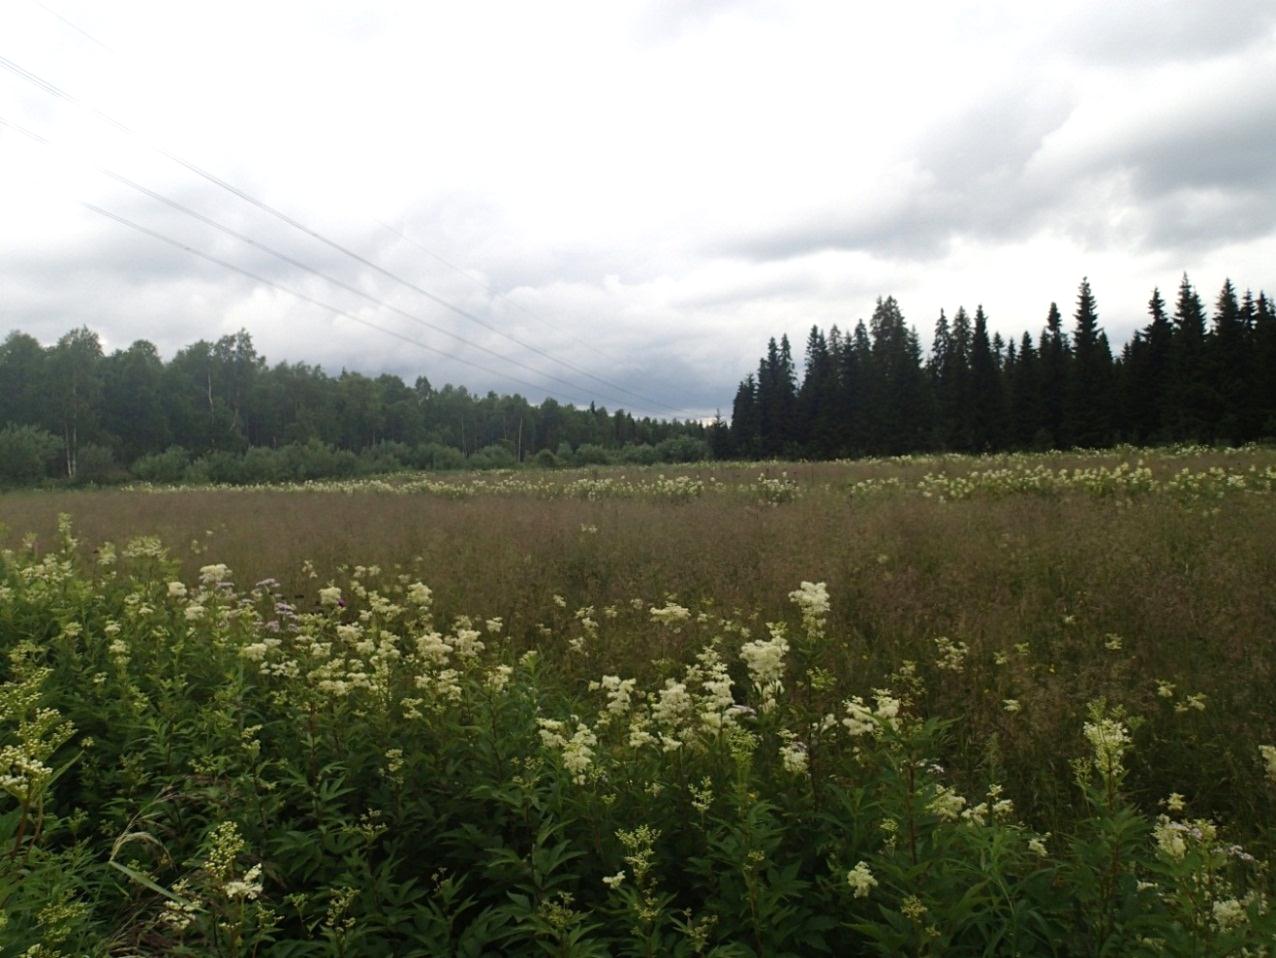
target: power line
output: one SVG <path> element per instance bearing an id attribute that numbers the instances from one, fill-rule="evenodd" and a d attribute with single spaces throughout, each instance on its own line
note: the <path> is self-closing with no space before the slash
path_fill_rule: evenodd
<path id="1" fill-rule="evenodd" d="M 403 341 L 483 372 L 509 380 L 542 392 L 545 387 L 534 384 L 445 352 L 420 341 L 381 326 L 350 312 L 268 279 L 214 255 L 210 254 L 90 203 L 80 202 L 86 209 L 156 240 L 237 273 L 258 283 Z M 580 403 L 579 398 L 566 397 L 560 394 L 556 397 L 571 403 Z"/>
<path id="2" fill-rule="evenodd" d="M 560 359 L 542 349 L 508 334 L 467 310 L 444 299 L 320 233 L 289 215 L 178 155 L 150 141 L 140 133 L 0 54 L 0 66 L 49 94 L 88 111 L 113 127 L 139 140 L 151 149 L 178 165 L 303 233 L 460 316 L 473 322 L 518 345 L 615 391 L 640 399 L 652 407 L 678 412 L 675 407 L 639 394 L 619 384 L 608 381 L 566 360 Z"/>
<path id="3" fill-rule="evenodd" d="M 115 52 L 110 46 L 77 25 L 39 0 L 30 0 L 30 2 L 58 20 L 71 29 L 108 52 L 114 54 Z"/>
<path id="4" fill-rule="evenodd" d="M 403 232 L 378 219 L 377 224 L 387 231 L 414 246 L 457 274 L 473 282 L 493 297 L 501 299 L 551 330 L 557 332 L 567 332 L 575 342 L 605 359 L 615 361 L 616 357 L 576 335 L 562 329 L 489 284 L 484 282 Z"/>
<path id="5" fill-rule="evenodd" d="M 150 189 L 112 170 L 82 161 L 83 165 L 143 195 L 163 204 L 294 267 L 322 279 L 379 307 L 395 313 L 458 342 L 570 389 L 588 393 L 581 385 L 551 374 L 465 338 L 414 314 L 400 308 L 277 250 L 211 218 L 171 198 Z M 16 123 L 0 117 L 0 123 L 51 149 L 57 148 L 50 140 Z"/>

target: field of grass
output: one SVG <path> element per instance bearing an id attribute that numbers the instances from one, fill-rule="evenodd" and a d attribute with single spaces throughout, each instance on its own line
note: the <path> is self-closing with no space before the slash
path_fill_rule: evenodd
<path id="1" fill-rule="evenodd" d="M 0 650 L 7 656 L 1 707 L 0 955 L 157 954 L 279 955 L 590 954 L 1259 954 L 1272 937 L 1270 857 L 1276 855 L 1276 720 L 1276 450 L 1125 450 L 1104 453 L 924 458 L 824 464 L 706 464 L 677 468 L 409 477 L 287 488 L 193 488 L 11 493 L 0 497 Z"/>

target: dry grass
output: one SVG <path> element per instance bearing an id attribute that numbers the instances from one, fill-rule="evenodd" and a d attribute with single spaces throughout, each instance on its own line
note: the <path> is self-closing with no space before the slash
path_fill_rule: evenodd
<path id="1" fill-rule="evenodd" d="M 795 502 L 768 508 L 734 496 L 709 496 L 684 504 L 619 499 L 599 502 L 483 496 L 457 501 L 428 496 L 203 491 L 160 495 L 120 491 L 9 494 L 0 498 L 9 546 L 28 530 L 50 542 L 58 513 L 69 513 L 84 545 L 155 534 L 172 546 L 188 578 L 205 562 L 225 562 L 242 584 L 273 576 L 305 605 L 340 567 L 361 564 L 408 570 L 435 589 L 440 610 L 502 616 L 521 642 L 545 644 L 535 626 L 548 622 L 561 636 L 571 629 L 570 610 L 675 596 L 685 603 L 709 599 L 724 609 L 759 610 L 761 621 L 781 616 L 789 592 L 805 579 L 826 581 L 834 601 L 831 633 L 837 667 L 862 675 L 864 689 L 887 683 L 903 659 L 916 661 L 933 713 L 964 717 L 954 733 L 954 760 L 973 777 L 997 765 L 1031 808 L 1072 801 L 1067 781 L 1084 702 L 1102 694 L 1147 718 L 1134 781 L 1148 807 L 1185 781 L 1195 782 L 1194 808 L 1237 808 L 1236 790 L 1255 774 L 1254 743 L 1276 741 L 1276 697 L 1272 693 L 1276 627 L 1276 512 L 1268 496 L 1236 494 L 1202 508 L 1155 495 L 1126 504 L 1083 496 L 938 502 L 910 495 L 851 500 L 843 491 L 850 481 L 888 474 L 914 481 L 936 465 L 902 463 L 796 465 L 786 469 L 807 491 Z M 641 675 L 655 669 L 649 635 L 620 621 L 613 631 L 609 670 Z M 970 661 L 962 674 L 936 671 L 934 639 L 943 635 L 970 645 Z M 727 481 L 756 478 L 759 467 L 698 469 Z M 1158 471 L 1213 465 L 1211 457 L 1157 462 Z M 1271 802 L 1259 794 L 1243 805 L 1257 818 L 1270 813 Z M 1205 710 L 1174 711 L 1192 692 L 1207 695 Z M 1158 698 L 1156 679 L 1176 683 L 1176 699 Z M 1054 458 L 1051 467 L 1090 465 L 1094 460 Z M 1025 703 L 1012 717 L 1000 705 L 1009 697 Z M 301 573 L 306 559 L 315 563 L 317 579 Z M 567 598 L 567 613 L 554 607 L 554 594 Z M 1112 634 L 1122 637 L 1119 651 L 1105 647 Z"/>

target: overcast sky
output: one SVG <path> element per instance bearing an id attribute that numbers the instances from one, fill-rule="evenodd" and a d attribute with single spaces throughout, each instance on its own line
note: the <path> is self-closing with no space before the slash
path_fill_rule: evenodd
<path id="1" fill-rule="evenodd" d="M 100 332 L 108 350 L 149 338 L 167 358 L 181 345 L 247 328 L 266 357 L 490 389 L 696 417 L 729 410 L 736 383 L 755 365 L 768 337 L 787 331 L 798 353 L 811 324 L 851 326 L 891 294 L 927 342 L 938 311 L 982 305 L 1003 336 L 1039 330 L 1052 299 L 1070 315 L 1078 281 L 1088 274 L 1115 347 L 1143 322 L 1152 286 L 1171 296 L 1185 270 L 1210 303 L 1224 280 L 1276 293 L 1276 3 L 1271 0 L 1142 0 L 864 3 L 751 0 L 461 3 L 229 0 L 213 4 L 149 0 L 5 0 L 0 5 L 0 55 L 77 99 L 71 104 L 0 68 L 0 117 L 52 141 L 45 147 L 0 124 L 0 333 L 19 328 L 48 343 L 82 323 Z M 94 204 L 396 333 L 491 370 L 480 371 L 297 299 L 87 211 Z M 275 219 L 155 151 L 181 157 L 487 324 L 487 329 Z M 401 310 L 387 309 L 272 257 L 102 175 L 112 170 Z M 497 334 L 492 327 L 571 365 L 561 365 Z M 438 328 L 488 348 L 478 352 Z M 135 132 L 113 129 L 95 110 Z"/>

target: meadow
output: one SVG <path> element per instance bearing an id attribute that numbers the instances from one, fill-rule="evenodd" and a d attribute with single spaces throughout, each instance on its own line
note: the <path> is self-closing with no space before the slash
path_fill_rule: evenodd
<path id="1" fill-rule="evenodd" d="M 937 456 L 827 463 L 739 463 L 392 477 L 277 487 L 175 487 L 15 492 L 0 496 L 0 646 L 6 660 L 0 697 L 0 955 L 298 955 L 1267 954 L 1276 931 L 1269 860 L 1276 854 L 1276 599 L 1276 450 L 1180 448 L 979 457 Z"/>

